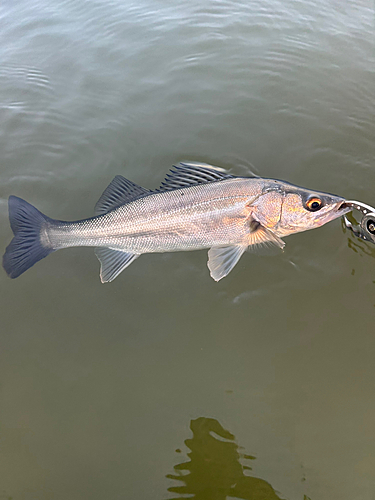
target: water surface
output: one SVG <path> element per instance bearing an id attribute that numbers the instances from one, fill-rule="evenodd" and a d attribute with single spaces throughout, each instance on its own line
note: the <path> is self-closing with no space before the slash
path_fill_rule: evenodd
<path id="1" fill-rule="evenodd" d="M 228 277 L 216 284 L 209 276 L 206 251 L 142 256 L 111 284 L 100 284 L 99 265 L 91 249 L 71 249 L 53 254 L 13 282 L 1 273 L 0 354 L 1 405 L 0 498 L 17 500 L 164 499 L 192 497 L 197 499 L 230 498 L 273 499 L 374 500 L 375 482 L 375 258 L 375 247 L 355 239 L 336 221 L 320 229 L 288 237 L 285 252 L 273 258 L 246 254 Z M 98 197 L 117 173 L 149 188 L 157 187 L 174 162 L 193 159 L 223 167 L 238 175 L 259 174 L 375 204 L 375 60 L 374 5 L 368 0 L 349 2 L 300 0 L 171 2 L 165 0 L 3 2 L 0 7 L 0 191 L 1 249 L 12 238 L 7 218 L 7 196 L 21 196 L 55 219 L 79 219 L 91 216 Z"/>

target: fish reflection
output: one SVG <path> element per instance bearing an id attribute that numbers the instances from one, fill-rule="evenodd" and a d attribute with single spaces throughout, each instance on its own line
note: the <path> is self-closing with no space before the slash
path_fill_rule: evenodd
<path id="1" fill-rule="evenodd" d="M 223 428 L 216 419 L 201 417 L 191 421 L 190 428 L 193 434 L 193 438 L 185 440 L 186 446 L 191 450 L 188 454 L 190 461 L 180 463 L 174 466 L 175 474 L 167 474 L 167 478 L 178 481 L 182 484 L 168 488 L 169 492 L 179 494 L 169 500 L 176 500 L 180 498 L 191 498 L 197 500 L 224 500 L 229 497 L 247 500 L 281 500 L 270 484 L 262 479 L 245 475 L 245 470 L 250 471 L 251 467 L 241 464 L 241 459 L 254 460 L 253 456 L 241 454 L 235 440 L 235 436 Z"/>

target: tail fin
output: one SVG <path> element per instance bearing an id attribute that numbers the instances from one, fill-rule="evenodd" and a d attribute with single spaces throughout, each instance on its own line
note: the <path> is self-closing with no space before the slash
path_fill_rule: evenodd
<path id="1" fill-rule="evenodd" d="M 55 249 L 43 245 L 41 241 L 41 231 L 45 224 L 52 220 L 47 217 L 30 204 L 20 198 L 10 195 L 8 204 L 10 224 L 14 234 L 14 238 L 8 246 L 3 257 L 3 267 L 10 278 L 14 278 L 18 277 L 37 262 L 51 253 Z"/>

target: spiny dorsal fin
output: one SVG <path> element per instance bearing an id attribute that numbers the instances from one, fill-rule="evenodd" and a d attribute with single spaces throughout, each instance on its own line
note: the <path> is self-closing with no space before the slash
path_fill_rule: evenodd
<path id="1" fill-rule="evenodd" d="M 131 253 L 119 251 L 104 247 L 95 247 L 95 253 L 101 264 L 100 277 L 102 283 L 109 282 L 113 281 L 118 275 L 136 259 L 140 255 Z"/>
<path id="2" fill-rule="evenodd" d="M 169 172 L 158 190 L 159 191 L 164 191 L 188 187 L 194 185 L 222 180 L 235 177 L 220 168 L 206 164 L 194 163 L 181 163 L 178 165 L 173 167 Z"/>
<path id="3" fill-rule="evenodd" d="M 151 193 L 151 191 L 136 184 L 120 175 L 117 175 L 107 187 L 99 199 L 95 207 L 95 215 L 101 215 L 110 211 L 124 204 Z"/>

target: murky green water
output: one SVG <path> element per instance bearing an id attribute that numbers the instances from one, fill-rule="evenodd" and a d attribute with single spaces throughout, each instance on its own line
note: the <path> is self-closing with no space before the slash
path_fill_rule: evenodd
<path id="1" fill-rule="evenodd" d="M 1 500 L 202 499 L 374 500 L 375 492 L 375 247 L 355 239 L 336 221 L 322 228 L 287 238 L 284 254 L 273 258 L 246 254 L 228 277 L 216 284 L 208 275 L 206 251 L 142 256 L 110 285 L 99 283 L 99 264 L 91 249 L 71 249 L 53 254 L 13 282 L 1 272 L 0 361 L 0 496 Z M 374 4 L 369 0 L 349 2 L 295 0 L 172 2 L 166 0 L 22 2 L 0 4 L 0 185 L 1 249 L 11 240 L 6 201 L 10 193 L 25 198 L 54 219 L 77 219 L 91 216 L 98 197 L 117 173 L 149 188 L 157 187 L 172 164 L 185 159 L 213 163 L 242 176 L 252 172 L 375 204 L 375 55 Z"/>

